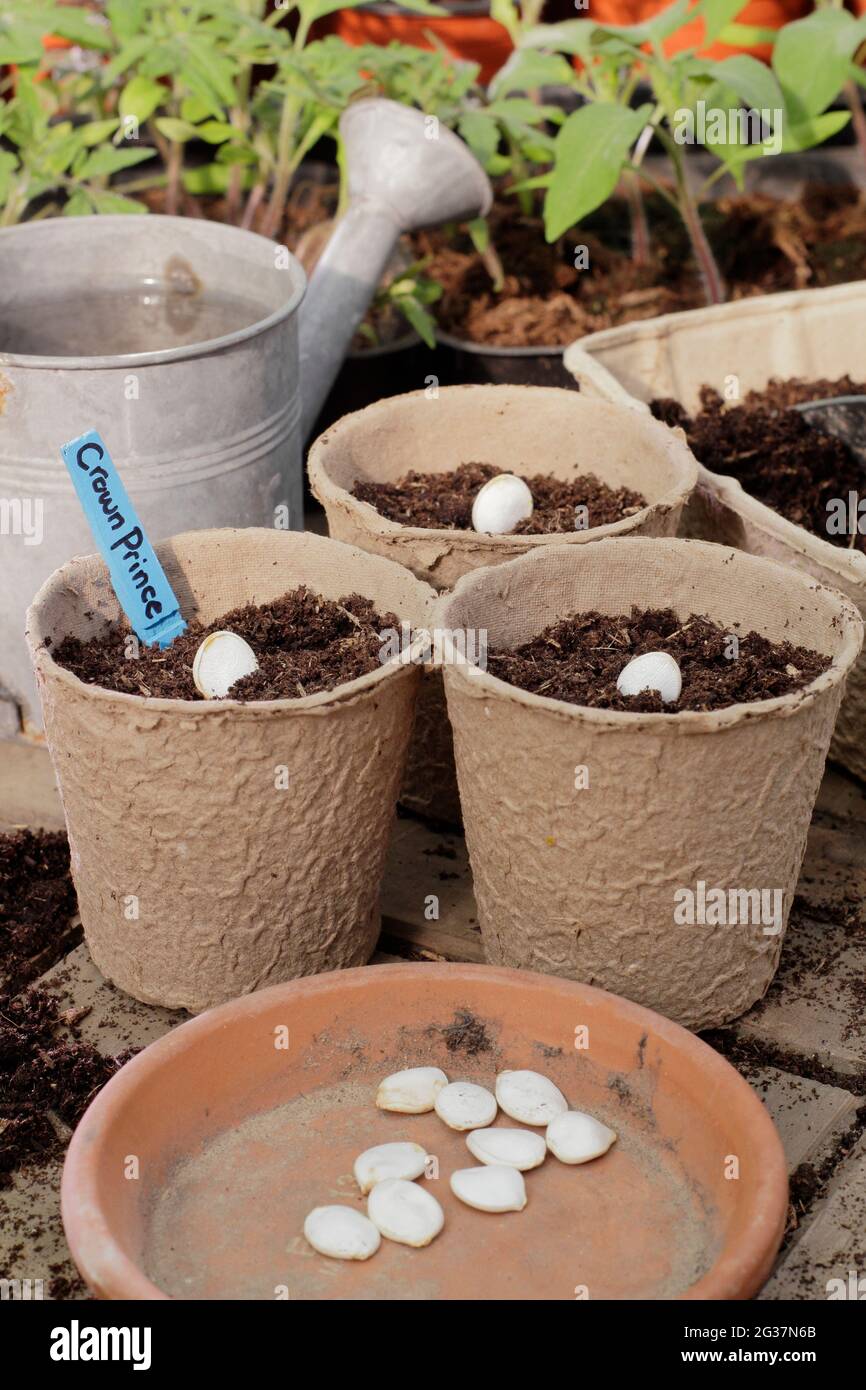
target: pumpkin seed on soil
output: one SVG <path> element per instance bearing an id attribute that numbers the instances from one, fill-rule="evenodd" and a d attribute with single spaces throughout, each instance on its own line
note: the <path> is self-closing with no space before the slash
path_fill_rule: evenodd
<path id="1" fill-rule="evenodd" d="M 700 409 L 693 417 L 675 400 L 658 398 L 649 404 L 655 416 L 668 425 L 684 428 L 691 451 L 711 472 L 736 478 L 747 492 L 789 520 L 832 544 L 866 551 L 866 536 L 843 534 L 828 531 L 828 503 L 864 491 L 864 474 L 855 455 L 844 441 L 813 427 L 792 407 L 806 401 L 866 393 L 866 384 L 854 382 L 848 376 L 835 380 L 772 379 L 762 391 L 750 391 L 741 402 L 725 402 L 716 390 L 706 384 L 700 391 Z"/>
<path id="2" fill-rule="evenodd" d="M 595 611 L 564 618 L 514 650 L 491 651 L 488 656 L 488 673 L 529 692 L 586 707 L 644 713 L 716 710 L 735 704 L 783 696 L 807 685 L 831 665 L 828 657 L 787 642 L 775 643 L 755 632 L 741 633 L 723 629 L 707 617 L 694 614 L 684 621 L 671 609 L 642 611 L 634 606 L 630 615 L 608 616 Z M 678 662 L 682 675 L 682 691 L 677 703 L 664 705 L 658 693 L 649 691 L 623 697 L 615 686 L 622 668 L 636 656 L 649 651 L 666 651 Z M 738 639 L 737 657 L 729 656 L 732 635 Z"/>
<path id="3" fill-rule="evenodd" d="M 353 496 L 375 507 L 386 518 L 404 525 L 435 529 L 472 530 L 472 504 L 481 487 L 497 475 L 513 471 L 482 462 L 464 462 L 454 470 L 434 474 L 410 471 L 394 483 L 359 480 L 353 488 Z M 548 474 L 519 474 L 528 485 L 533 497 L 534 509 L 531 517 L 518 523 L 512 534 L 555 534 L 601 526 L 634 514 L 648 504 L 641 494 L 624 487 L 613 489 L 592 474 L 577 475 L 568 481 Z M 586 526 L 578 529 L 576 508 L 586 507 Z"/>
<path id="4" fill-rule="evenodd" d="M 130 630 L 120 625 L 103 635 L 84 641 L 68 636 L 52 651 L 53 658 L 87 684 L 136 695 L 193 700 L 203 699 L 194 683 L 192 670 L 195 653 L 206 635 L 227 629 L 246 639 L 256 655 L 260 668 L 236 682 L 229 692 L 229 698 L 241 701 L 297 698 L 328 690 L 376 670 L 381 665 L 382 631 L 401 627 L 395 614 L 380 615 L 370 600 L 355 593 L 333 602 L 302 586 L 269 603 L 238 607 L 207 625 L 194 621 L 167 649 L 141 646 L 137 657 L 126 656 Z"/>

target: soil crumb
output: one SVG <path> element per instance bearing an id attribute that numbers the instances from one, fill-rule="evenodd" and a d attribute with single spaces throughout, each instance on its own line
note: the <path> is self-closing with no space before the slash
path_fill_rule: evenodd
<path id="1" fill-rule="evenodd" d="M 193 700 L 203 699 L 194 683 L 192 671 L 195 654 L 204 637 L 213 632 L 228 629 L 244 638 L 256 653 L 259 669 L 235 683 L 227 697 L 241 701 L 295 698 L 330 690 L 379 668 L 384 629 L 400 629 L 399 619 L 393 614 L 380 615 L 370 600 L 355 593 L 332 602 L 303 586 L 265 605 L 238 607 L 206 626 L 196 621 L 166 649 L 140 646 L 136 657 L 128 657 L 129 628 L 121 625 L 103 635 L 84 641 L 68 636 L 53 651 L 54 659 L 86 683 L 134 695 Z"/>
<path id="2" fill-rule="evenodd" d="M 69 848 L 65 833 L 23 829 L 12 833 L 0 834 L 0 994 L 14 995 L 48 969 L 81 941 L 81 926 L 72 924 L 78 907 L 70 872 Z"/>
<path id="3" fill-rule="evenodd" d="M 0 1189 L 10 1186 L 13 1172 L 26 1164 L 43 1164 L 62 1157 L 68 1139 L 92 1099 L 133 1052 L 107 1057 L 74 1035 L 73 1027 L 61 1013 L 58 999 L 41 987 L 35 986 L 16 998 L 0 995 Z"/>
<path id="4" fill-rule="evenodd" d="M 684 428 L 692 452 L 712 472 L 736 478 L 747 492 L 795 524 L 832 543 L 866 552 L 866 536 L 828 526 L 836 512 L 829 504 L 864 490 L 864 474 L 853 451 L 842 440 L 813 427 L 791 406 L 807 401 L 866 393 L 866 385 L 845 377 L 835 380 L 772 379 L 764 390 L 749 392 L 740 403 L 728 403 L 710 386 L 700 388 L 700 409 L 693 417 L 675 400 L 658 398 L 650 403 L 654 415 L 668 425 Z"/>
<path id="5" fill-rule="evenodd" d="M 643 611 L 633 606 L 630 615 L 608 616 L 595 611 L 562 619 L 517 649 L 491 652 L 488 657 L 489 673 L 529 692 L 587 707 L 646 713 L 716 710 L 738 703 L 777 697 L 805 687 L 830 665 L 829 657 L 789 643 L 775 643 L 753 631 L 744 635 L 723 629 L 707 617 L 694 614 L 684 621 L 671 609 Z M 663 704 L 659 693 L 646 691 L 634 696 L 620 696 L 615 684 L 624 666 L 637 655 L 656 650 L 668 652 L 678 662 L 682 676 L 682 691 L 677 703 Z"/>
<path id="6" fill-rule="evenodd" d="M 494 1044 L 488 1033 L 484 1022 L 468 1010 L 457 1010 L 452 1023 L 432 1030 L 441 1034 L 444 1039 L 447 1050 L 454 1054 L 458 1053 L 474 1057 L 481 1053 L 492 1051 Z"/>
<path id="7" fill-rule="evenodd" d="M 470 530 L 472 506 L 479 489 L 492 478 L 510 470 L 479 462 L 465 462 L 454 470 L 436 474 L 411 471 L 393 484 L 362 480 L 355 484 L 353 495 L 373 506 L 388 519 L 401 524 L 425 528 Z M 519 474 L 528 485 L 533 497 L 534 509 L 531 517 L 519 523 L 513 534 L 547 534 L 567 532 L 601 526 L 633 515 L 648 504 L 642 495 L 625 487 L 613 489 L 593 474 L 576 475 L 572 480 L 558 479 L 549 474 Z M 578 506 L 587 510 L 578 515 Z"/>

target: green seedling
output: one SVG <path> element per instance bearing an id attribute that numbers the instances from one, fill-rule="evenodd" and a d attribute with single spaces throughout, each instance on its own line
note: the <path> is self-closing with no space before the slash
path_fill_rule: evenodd
<path id="1" fill-rule="evenodd" d="M 793 101 L 776 72 L 746 54 L 719 60 L 698 56 L 697 44 L 669 56 L 664 42 L 687 21 L 703 20 L 702 49 L 721 36 L 742 8 L 742 0 L 677 0 L 648 22 L 627 27 L 601 26 L 587 19 L 531 29 L 519 40 L 523 49 L 569 53 L 582 62 L 575 84 L 586 103 L 565 120 L 556 138 L 552 170 L 529 181 L 529 186 L 545 188 L 544 214 L 546 237 L 552 242 L 603 204 L 624 180 L 631 205 L 637 258 L 646 254 L 646 225 L 642 210 L 641 187 L 652 186 L 675 210 L 687 230 L 709 303 L 722 302 L 726 290 L 701 219 L 700 204 L 708 189 L 726 172 L 742 187 L 747 162 L 768 154 L 809 148 L 822 142 L 849 120 L 847 113 L 816 114 Z M 672 188 L 649 176 L 643 166 L 644 154 L 654 136 L 671 159 Z M 684 153 L 689 143 L 702 144 L 718 163 L 699 187 L 692 185 Z M 650 99 L 635 108 L 634 99 L 641 82 L 649 89 Z M 747 139 L 741 138 L 748 115 L 755 116 Z"/>

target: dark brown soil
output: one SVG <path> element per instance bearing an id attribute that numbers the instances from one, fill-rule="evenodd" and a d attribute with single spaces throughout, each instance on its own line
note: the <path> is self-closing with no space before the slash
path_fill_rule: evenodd
<path id="1" fill-rule="evenodd" d="M 705 385 L 700 392 L 701 410 L 692 418 L 676 400 L 658 399 L 651 402 L 652 413 L 669 425 L 684 428 L 693 453 L 711 472 L 736 477 L 747 492 L 796 524 L 834 544 L 866 551 L 866 536 L 828 530 L 828 503 L 863 491 L 866 480 L 855 455 L 843 441 L 810 426 L 799 413 L 786 407 L 805 401 L 851 394 L 866 394 L 866 385 L 845 377 L 836 381 L 772 380 L 762 392 L 750 392 L 741 403 L 726 403 L 715 389 Z"/>
<path id="2" fill-rule="evenodd" d="M 738 656 L 728 657 L 731 635 L 706 617 L 692 614 L 684 623 L 671 609 L 642 611 L 634 607 L 630 615 L 606 616 L 594 611 L 561 620 L 515 650 L 491 652 L 487 660 L 490 674 L 533 693 L 587 707 L 645 713 L 716 710 L 738 703 L 777 697 L 806 686 L 830 665 L 829 658 L 789 643 L 774 643 L 754 632 L 738 636 Z M 629 697 L 618 694 L 616 680 L 625 665 L 634 657 L 653 650 L 665 650 L 678 662 L 682 676 L 682 693 L 676 704 L 663 704 L 658 693 L 645 692 Z"/>
<path id="3" fill-rule="evenodd" d="M 67 636 L 53 653 L 55 659 L 86 683 L 136 695 L 197 700 L 202 698 L 193 682 L 192 669 L 195 654 L 202 640 L 211 632 L 228 629 L 243 637 L 255 651 L 260 668 L 234 684 L 228 697 L 242 701 L 296 698 L 331 689 L 379 668 L 382 630 L 401 626 L 394 614 L 379 615 L 371 601 L 355 593 L 334 602 L 301 587 L 266 605 L 238 607 L 207 626 L 195 622 L 166 649 L 141 647 L 138 658 L 125 656 L 129 630 L 121 626 L 104 636 L 84 642 Z"/>
<path id="4" fill-rule="evenodd" d="M 484 1022 L 468 1010 L 457 1010 L 453 1022 L 433 1031 L 440 1032 L 444 1038 L 446 1047 L 450 1053 L 472 1056 L 493 1050 L 493 1044 Z"/>
<path id="5" fill-rule="evenodd" d="M 749 391 L 743 403 L 750 407 L 784 409 L 812 400 L 820 400 L 850 395 L 866 395 L 866 383 L 854 381 L 846 375 L 834 380 L 825 378 L 805 379 L 801 378 L 771 379 L 761 391 Z"/>
<path id="6" fill-rule="evenodd" d="M 76 895 L 70 875 L 68 842 L 65 833 L 23 829 L 14 833 L 0 834 L 0 994 L 15 994 L 53 965 L 81 940 L 81 927 L 71 925 L 77 911 Z"/>
<path id="7" fill-rule="evenodd" d="M 411 471 L 393 484 L 361 480 L 355 486 L 352 493 L 361 500 L 369 503 L 388 519 L 406 525 L 435 529 L 470 530 L 472 505 L 479 490 L 491 478 L 507 470 L 485 463 L 462 463 L 456 470 L 435 474 Z M 648 504 L 641 494 L 625 488 L 612 489 L 593 474 L 577 475 L 571 480 L 558 479 L 549 474 L 521 474 L 533 494 L 534 510 L 531 518 L 518 524 L 514 534 L 544 534 L 572 532 L 576 529 L 576 507 L 586 506 L 588 527 L 602 526 L 633 514 Z"/>
<path id="8" fill-rule="evenodd" d="M 491 238 L 505 273 L 501 291 L 494 290 L 491 275 L 465 232 L 448 228 L 415 235 L 417 254 L 431 257 L 424 273 L 444 286 L 435 314 L 444 329 L 458 338 L 494 346 L 558 346 L 593 331 L 706 303 L 683 227 L 659 197 L 646 199 L 650 231 L 650 263 L 635 265 L 628 242 L 628 217 L 623 204 L 615 199 L 552 247 L 546 243 L 540 216 L 523 214 L 514 199 L 499 200 L 490 215 Z M 726 197 L 703 209 L 705 225 L 732 300 L 778 291 L 835 284 L 866 277 L 866 193 L 844 186 L 810 189 L 797 202 L 785 202 L 759 193 Z M 575 248 L 586 246 L 590 263 L 586 269 L 575 268 Z"/>
<path id="9" fill-rule="evenodd" d="M 9 1185 L 12 1173 L 24 1165 L 38 1164 L 62 1157 L 70 1130 L 74 1129 L 93 1097 L 131 1054 L 105 1058 L 90 1045 L 72 1035 L 55 998 L 37 985 L 18 997 L 0 996 L 0 1189 Z"/>

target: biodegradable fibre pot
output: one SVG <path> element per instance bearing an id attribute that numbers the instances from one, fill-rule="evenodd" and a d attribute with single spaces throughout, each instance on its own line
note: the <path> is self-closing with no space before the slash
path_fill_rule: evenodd
<path id="1" fill-rule="evenodd" d="M 471 665 L 446 640 L 444 675 L 466 831 L 485 953 L 490 962 L 558 974 L 613 990 L 697 1030 L 737 1017 L 766 991 L 775 971 L 843 682 L 862 644 L 863 621 L 845 597 L 763 558 L 695 540 L 625 540 L 578 548 L 558 547 L 469 576 L 437 604 L 436 623 L 451 631 L 484 627 L 491 649 L 515 647 L 566 615 L 594 610 L 617 615 L 633 608 L 671 607 L 682 617 L 704 613 L 723 627 L 804 645 L 833 657 L 832 666 L 802 692 L 713 712 L 640 714 L 584 708 L 522 691 Z M 726 896 L 719 914 L 716 889 Z"/>
<path id="2" fill-rule="evenodd" d="M 583 1284 L 591 1299 L 745 1299 L 756 1293 L 769 1275 L 788 1213 L 786 1167 L 780 1138 L 757 1094 L 722 1056 L 677 1025 L 618 997 L 568 981 L 487 966 L 429 963 L 369 966 L 275 986 L 188 1021 L 137 1055 L 102 1089 L 82 1119 L 69 1148 L 62 1183 L 63 1222 L 74 1260 L 94 1293 L 103 1299 L 272 1299 L 281 1285 L 292 1300 L 571 1300 Z M 396 1116 L 375 1109 L 378 1083 L 392 1071 L 422 1064 L 489 1087 L 502 1068 L 542 1070 L 573 1105 L 607 1122 L 619 1135 L 609 1154 L 577 1170 L 551 1157 L 527 1175 L 528 1207 L 518 1216 L 472 1212 L 450 1192 L 449 1175 L 471 1162 L 463 1134 L 447 1128 L 435 1113 Z M 306 1215 L 316 1206 L 336 1201 L 364 1209 L 352 1172 L 355 1157 L 371 1145 L 398 1138 L 416 1142 L 438 1158 L 439 1176 L 419 1180 L 441 1201 L 445 1216 L 443 1233 L 422 1251 L 385 1239 L 370 1261 L 336 1260 L 315 1255 L 301 1234 Z M 138 1154 L 142 1180 L 126 1181 L 124 1159 Z M 725 1155 L 740 1157 L 740 1181 L 726 1181 Z M 290 1025 L 290 1051 L 274 1048 L 274 1035 Z M 585 1029 L 589 1046 L 575 1049 L 577 1026 Z"/>
<path id="3" fill-rule="evenodd" d="M 116 693 L 84 683 L 53 660 L 49 649 L 68 634 L 87 639 L 118 620 L 118 603 L 101 558 L 89 555 L 64 565 L 43 585 L 28 614 L 28 634 L 71 845 L 72 870 L 86 939 L 96 965 L 111 981 L 144 1002 L 198 1011 L 277 981 L 367 962 L 378 936 L 380 880 L 412 723 L 419 673 L 416 662 L 395 659 L 359 679 L 304 698 L 254 702 L 173 700 Z M 433 593 L 400 567 L 321 536 L 253 529 L 186 533 L 155 547 L 186 616 L 208 623 L 242 603 L 263 604 L 302 584 L 332 600 L 357 591 L 414 626 L 426 624 Z"/>
<path id="4" fill-rule="evenodd" d="M 697 465 L 685 444 L 665 427 L 630 410 L 585 398 L 571 389 L 505 385 L 473 385 L 440 388 L 433 396 L 422 390 L 384 400 L 342 419 L 320 436 L 309 452 L 308 466 L 312 490 L 324 506 L 331 536 L 398 561 L 437 590 L 448 590 L 466 573 L 558 544 L 573 547 L 604 537 L 635 533 L 650 536 L 675 535 L 682 509 L 697 479 Z M 608 525 L 556 535 L 483 535 L 470 530 L 437 530 L 397 524 L 351 494 L 357 480 L 395 481 L 411 469 L 438 474 L 478 460 L 523 473 L 549 472 L 562 479 L 592 471 L 612 487 L 627 486 L 643 493 L 649 504 L 634 515 Z M 408 772 L 401 799 L 415 809 L 447 821 L 460 822 L 460 807 L 440 673 L 426 672 L 418 702 L 417 731 L 410 748 Z"/>
<path id="5" fill-rule="evenodd" d="M 866 340 L 861 330 L 866 304 L 866 282 L 765 296 L 705 309 L 686 311 L 589 335 L 566 349 L 565 362 L 585 394 L 635 408 L 646 417 L 650 399 L 673 396 L 691 410 L 697 407 L 699 388 L 706 383 L 723 390 L 729 372 L 737 376 L 741 397 L 752 389 L 761 390 L 772 377 L 835 378 L 848 374 L 855 380 L 866 380 Z M 824 540 L 792 522 L 744 491 L 737 479 L 716 474 L 700 465 L 697 485 L 681 516 L 682 535 L 712 540 L 781 561 L 846 594 L 866 616 L 866 555 Z M 866 780 L 866 655 L 862 655 L 849 678 L 829 754 L 862 780 Z"/>

